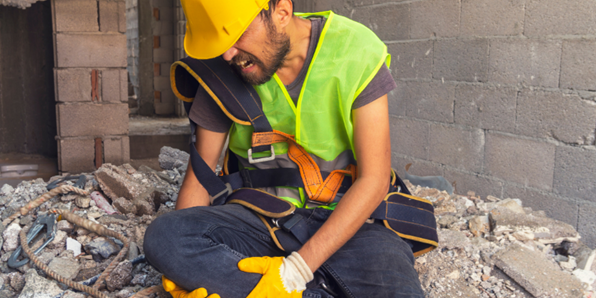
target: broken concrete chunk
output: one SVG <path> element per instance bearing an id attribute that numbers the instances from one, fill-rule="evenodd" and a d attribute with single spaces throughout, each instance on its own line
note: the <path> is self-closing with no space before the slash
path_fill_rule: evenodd
<path id="1" fill-rule="evenodd" d="M 573 256 L 576 258 L 577 264 L 578 269 L 589 270 L 594 262 L 596 255 L 596 250 L 593 250 L 588 247 L 584 244 L 573 253 Z"/>
<path id="2" fill-rule="evenodd" d="M 516 213 L 522 214 L 526 213 L 522 206 L 521 205 L 521 201 L 518 199 L 513 199 L 509 198 L 498 202 L 497 202 L 495 206 L 498 207 L 504 207 Z"/>
<path id="3" fill-rule="evenodd" d="M 81 293 L 77 293 L 70 291 L 66 291 L 62 297 L 63 298 L 84 298 L 87 296 Z"/>
<path id="4" fill-rule="evenodd" d="M 4 184 L 0 189 L 0 196 L 7 196 L 5 197 L 12 195 L 14 191 L 14 189 L 11 185 L 7 184 Z"/>
<path id="5" fill-rule="evenodd" d="M 22 228 L 21 227 L 18 223 L 14 222 L 8 226 L 3 232 L 2 234 L 4 241 L 3 245 L 2 247 L 5 252 L 14 251 L 19 245 L 19 234 Z"/>
<path id="6" fill-rule="evenodd" d="M 81 250 L 82 246 L 78 241 L 72 238 L 68 237 L 66 240 L 66 249 L 72 251 L 75 257 L 81 254 Z"/>
<path id="7" fill-rule="evenodd" d="M 179 169 L 186 170 L 190 155 L 187 153 L 178 149 L 173 148 L 171 147 L 165 146 L 161 148 L 158 160 L 161 168 L 167 170 L 172 170 L 176 168 Z"/>
<path id="8" fill-rule="evenodd" d="M 117 210 L 123 214 L 136 214 L 137 210 L 135 205 L 130 201 L 122 197 L 121 197 L 119 198 L 118 198 L 113 201 L 113 205 Z"/>
<path id="9" fill-rule="evenodd" d="M 143 199 L 138 198 L 133 201 L 133 203 L 136 209 L 136 214 L 140 216 L 145 215 L 151 215 L 155 214 L 155 206 L 151 203 Z"/>
<path id="10" fill-rule="evenodd" d="M 85 246 L 85 251 L 89 254 L 93 255 L 94 260 L 99 261 L 101 258 L 106 259 L 111 255 L 120 251 L 120 247 L 111 240 L 102 237 L 98 237 L 86 245 Z"/>
<path id="11" fill-rule="evenodd" d="M 439 241 L 439 247 L 449 249 L 463 248 L 471 243 L 469 240 L 462 232 L 445 229 L 441 229 L 438 231 Z"/>
<path id="12" fill-rule="evenodd" d="M 85 209 L 90 207 L 90 203 L 91 199 L 87 197 L 78 196 L 75 200 L 75 205 L 76 203 L 77 207 Z"/>
<path id="13" fill-rule="evenodd" d="M 581 283 L 570 275 L 559 270 L 556 265 L 549 261 L 539 252 L 532 251 L 519 245 L 515 244 L 494 255 L 495 265 L 512 278 L 529 292 L 536 297 L 540 297 L 543 295 L 549 297 L 582 297 Z"/>
<path id="14" fill-rule="evenodd" d="M 25 276 L 17 272 L 14 272 L 9 274 L 10 280 L 9 284 L 15 291 L 20 292 L 24 288 L 26 280 L 25 281 Z"/>
<path id="15" fill-rule="evenodd" d="M 25 277 L 26 283 L 18 298 L 52 298 L 59 294 L 63 292 L 60 288 L 55 281 L 51 281 L 42 277 L 37 274 L 35 269 L 30 269 L 26 272 Z"/>
<path id="16" fill-rule="evenodd" d="M 62 220 L 57 222 L 57 229 L 61 231 L 63 231 L 67 233 L 71 233 L 73 231 L 74 227 L 75 226 L 66 220 Z"/>
<path id="17" fill-rule="evenodd" d="M 482 215 L 484 216 L 476 216 L 469 220 L 469 228 L 473 235 L 477 237 L 481 236 L 490 232 L 489 220 L 487 215 Z"/>
<path id="18" fill-rule="evenodd" d="M 66 243 L 67 233 L 63 231 L 57 231 L 55 236 L 53 240 L 48 244 L 48 248 L 51 249 L 64 248 Z"/>
<path id="19" fill-rule="evenodd" d="M 49 263 L 48 267 L 60 275 L 68 279 L 74 279 L 80 271 L 80 266 L 78 262 L 72 259 L 66 258 L 55 258 Z"/>
<path id="20" fill-rule="evenodd" d="M 110 164 L 104 164 L 95 172 L 95 176 L 102 190 L 110 199 L 114 200 L 121 197 L 131 200 L 138 195 L 142 193 L 145 189 L 141 184 L 124 170 Z"/>
<path id="21" fill-rule="evenodd" d="M 589 286 L 590 286 L 596 282 L 596 275 L 594 272 L 587 270 L 578 269 L 574 270 L 572 274 L 583 283 Z"/>
<path id="22" fill-rule="evenodd" d="M 121 262 L 107 278 L 106 281 L 106 286 L 109 291 L 119 290 L 123 288 L 131 282 L 132 278 L 131 272 L 133 267 L 131 261 L 126 260 Z"/>

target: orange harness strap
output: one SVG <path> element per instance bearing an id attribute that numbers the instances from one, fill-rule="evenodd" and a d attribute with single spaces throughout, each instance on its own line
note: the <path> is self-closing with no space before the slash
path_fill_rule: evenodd
<path id="1" fill-rule="evenodd" d="M 252 147 L 267 145 L 280 142 L 287 142 L 289 146 L 288 153 L 289 158 L 298 165 L 307 194 L 310 200 L 326 203 L 332 203 L 339 189 L 346 174 L 351 174 L 354 182 L 356 175 L 356 167 L 350 164 L 346 170 L 333 170 L 328 177 L 323 181 L 319 167 L 306 150 L 296 142 L 294 136 L 275 130 L 268 132 L 254 132 L 252 135 Z"/>

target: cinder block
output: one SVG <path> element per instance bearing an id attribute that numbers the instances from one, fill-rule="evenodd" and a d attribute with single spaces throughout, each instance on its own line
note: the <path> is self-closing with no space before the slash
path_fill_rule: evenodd
<path id="1" fill-rule="evenodd" d="M 406 114 L 405 102 L 405 98 L 402 93 L 405 89 L 407 87 L 405 82 L 400 81 L 396 81 L 397 87 L 393 90 L 388 93 L 388 102 L 389 114 L 392 116 L 405 116 Z"/>
<path id="2" fill-rule="evenodd" d="M 460 13 L 461 9 L 459 0 L 432 0 L 428 1 L 420 1 L 414 2 L 410 5 L 411 25 L 410 38 L 415 39 L 423 39 L 437 37 L 454 37 L 459 35 Z"/>
<path id="3" fill-rule="evenodd" d="M 157 7 L 161 8 L 168 7 L 173 7 L 175 1 L 173 0 L 151 0 L 151 3 L 152 7 Z"/>
<path id="4" fill-rule="evenodd" d="M 60 172 L 67 172 L 75 174 L 83 172 L 91 172 L 95 170 L 95 166 L 94 162 L 95 156 L 95 143 L 93 138 L 87 139 L 59 139 L 58 143 L 60 155 L 59 157 L 60 161 Z"/>
<path id="5" fill-rule="evenodd" d="M 88 136 L 115 135 L 128 135 L 128 105 L 125 103 L 119 103 L 117 104 L 58 104 L 57 109 L 59 128 L 58 132 L 61 137 Z"/>
<path id="6" fill-rule="evenodd" d="M 554 188 L 555 192 L 567 197 L 573 197 L 596 202 L 596 183 L 593 182 L 596 181 L 596 150 L 590 149 L 567 146 L 557 146 L 556 153 L 554 179 Z"/>
<path id="7" fill-rule="evenodd" d="M 70 68 L 68 69 L 55 69 L 55 76 L 56 92 L 57 96 L 56 101 L 61 102 L 78 102 L 91 101 L 92 86 L 91 81 L 91 69 L 86 69 Z"/>
<path id="8" fill-rule="evenodd" d="M 156 63 L 173 63 L 174 61 L 174 51 L 171 49 L 158 48 L 154 48 L 153 51 L 153 62 Z"/>
<path id="9" fill-rule="evenodd" d="M 527 0 L 524 35 L 532 37 L 540 37 L 552 35 L 592 35 L 596 34 L 596 1 L 562 0 Z"/>
<path id="10" fill-rule="evenodd" d="M 496 177 L 525 186 L 533 187 L 544 190 L 551 190 L 553 185 L 553 176 L 555 160 L 555 145 L 548 143 L 509 136 L 487 132 L 485 155 L 485 174 Z"/>
<path id="11" fill-rule="evenodd" d="M 155 114 L 164 116 L 167 115 L 173 115 L 175 112 L 175 108 L 174 104 L 165 102 L 160 102 L 156 100 L 155 100 L 154 104 L 155 108 Z"/>
<path id="12" fill-rule="evenodd" d="M 98 21 L 97 0 L 53 0 L 54 8 L 54 19 L 56 27 L 55 30 L 58 32 L 95 32 L 99 30 Z"/>
<path id="13" fill-rule="evenodd" d="M 175 21 L 174 18 L 174 8 L 172 7 L 164 7 L 160 8 L 160 21 L 166 22 L 170 22 L 170 23 Z"/>
<path id="14" fill-rule="evenodd" d="M 126 67 L 127 55 L 126 34 L 56 34 L 56 43 L 57 67 Z"/>
<path id="15" fill-rule="evenodd" d="M 561 88 L 567 88 L 589 90 L 596 90 L 596 41 L 578 40 L 568 40 L 563 43 L 563 51 L 561 63 Z"/>
<path id="16" fill-rule="evenodd" d="M 102 84 L 102 101 L 107 102 L 119 102 L 122 100 L 121 95 L 121 70 L 117 69 L 111 69 L 107 70 L 101 70 Z"/>
<path id="17" fill-rule="evenodd" d="M 410 21 L 409 4 L 401 4 L 390 4 L 381 6 L 365 7 L 355 9 L 352 15 L 352 19 L 363 24 L 375 32 L 381 40 L 385 41 L 400 40 L 405 40 L 409 38 L 410 26 Z"/>
<path id="18" fill-rule="evenodd" d="M 123 102 L 128 102 L 128 73 L 127 69 L 121 69 L 120 72 L 120 100 Z"/>
<path id="19" fill-rule="evenodd" d="M 126 33 L 127 29 L 126 5 L 125 1 L 119 1 L 118 4 L 118 31 L 121 33 Z M 134 11 L 134 14 L 136 14 L 136 16 L 131 16 L 131 18 L 134 18 L 138 20 L 138 15 L 137 11 Z M 138 27 L 138 22 L 135 23 L 137 23 L 136 27 Z"/>
<path id="20" fill-rule="evenodd" d="M 408 1 L 409 0 L 354 0 L 353 3 L 353 5 L 357 7 L 360 6 L 365 6 L 378 4 L 382 4 L 392 2 L 396 2 L 396 3 Z M 320 1 L 314 1 L 317 2 L 322 2 Z"/>
<path id="21" fill-rule="evenodd" d="M 508 183 L 505 187 L 504 198 L 517 198 L 521 200 L 524 207 L 531 207 L 533 211 L 543 210 L 550 217 L 567 223 L 576 228 L 578 221 L 578 203 L 561 197 L 549 192 L 541 191 L 534 189 L 530 189 L 509 184 Z"/>
<path id="22" fill-rule="evenodd" d="M 392 55 L 391 64 L 392 75 L 396 79 L 431 79 L 432 77 L 433 42 L 431 41 L 424 41 L 422 42 L 417 42 L 397 43 L 388 45 L 388 52 Z"/>
<path id="23" fill-rule="evenodd" d="M 594 140 L 594 127 L 596 127 L 596 103 L 582 99 L 576 95 L 561 94 L 560 92 L 546 92 L 540 91 L 524 90 L 518 97 L 516 132 L 520 134 L 542 138 L 553 138 L 567 143 L 588 144 L 592 144 Z"/>
<path id="24" fill-rule="evenodd" d="M 556 88 L 559 86 L 559 79 L 561 68 L 560 64 L 561 58 L 561 42 L 557 40 L 503 39 L 495 39 L 491 40 L 489 81 L 507 84 L 519 84 L 529 86 L 538 86 Z"/>
<path id="25" fill-rule="evenodd" d="M 403 155 L 398 153 L 393 150 L 392 157 L 392 168 L 396 170 L 398 174 L 401 178 L 405 178 L 405 166 L 408 164 L 412 164 L 408 172 L 410 174 L 420 176 L 443 176 L 443 168 L 440 164 L 427 161 L 427 160 L 418 159 L 413 157 Z"/>
<path id="26" fill-rule="evenodd" d="M 171 85 L 169 76 L 160 76 L 158 77 L 154 77 L 154 90 L 165 91 L 171 91 Z"/>
<path id="27" fill-rule="evenodd" d="M 516 114 L 517 90 L 512 88 L 487 86 L 469 85 L 458 85 L 455 90 L 455 123 L 462 124 L 473 127 L 508 132 L 514 132 L 515 128 Z"/>
<path id="28" fill-rule="evenodd" d="M 407 81 L 403 90 L 398 96 L 403 96 L 406 107 L 406 115 L 410 117 L 447 123 L 453 123 L 453 109 L 455 98 L 455 85 L 450 83 L 443 83 L 435 81 L 428 82 Z"/>
<path id="29" fill-rule="evenodd" d="M 504 184 L 502 181 L 491 177 L 457 170 L 450 167 L 446 167 L 444 177 L 454 185 L 454 192 L 461 195 L 467 195 L 468 191 L 474 191 L 476 195 L 486 198 L 489 194 L 490 195 L 500 198 L 502 197 Z"/>
<path id="30" fill-rule="evenodd" d="M 489 41 L 486 39 L 474 39 L 470 40 L 460 39 L 455 40 L 441 40 L 435 41 L 433 71 L 433 78 L 438 79 L 462 81 L 475 82 L 486 82 L 488 79 L 488 61 Z"/>
<path id="31" fill-rule="evenodd" d="M 118 2 L 106 0 L 99 0 L 99 14 L 100 32 L 119 32 L 119 24 L 120 20 L 119 11 L 119 7 Z"/>
<path id="32" fill-rule="evenodd" d="M 578 231 L 582 237 L 582 242 L 583 242 L 593 249 L 596 248 L 596 222 L 595 218 L 596 210 L 596 204 L 589 202 L 579 202 L 579 218 L 577 228 Z"/>
<path id="33" fill-rule="evenodd" d="M 157 21 L 153 21 L 155 22 L 152 22 L 153 31 L 153 35 L 155 36 L 171 35 L 175 34 L 174 29 L 174 24 L 171 22 Z"/>
<path id="34" fill-rule="evenodd" d="M 116 165 L 120 165 L 130 162 L 130 152 L 129 137 L 103 137 L 104 158 L 104 162 Z"/>
<path id="35" fill-rule="evenodd" d="M 391 143 L 392 152 L 395 152 L 399 154 L 418 158 L 428 160 L 429 150 L 429 144 L 430 124 L 427 122 L 406 118 L 390 117 Z"/>
<path id="36" fill-rule="evenodd" d="M 478 173 L 482 173 L 483 164 L 485 139 L 483 130 L 457 126 L 451 126 L 436 124 L 430 124 L 430 160 L 436 162 L 450 166 L 457 169 Z"/>
<path id="37" fill-rule="evenodd" d="M 525 7 L 525 0 L 520 1 L 500 0 L 476 0 L 474 1 L 462 1 L 461 18 L 461 35 L 484 36 L 490 36 L 517 35 L 522 34 L 524 21 Z"/>
<path id="38" fill-rule="evenodd" d="M 173 63 L 162 63 L 159 65 L 160 69 L 160 73 L 162 76 L 166 76 L 169 77 L 170 75 L 170 68 L 172 64 Z"/>
<path id="39" fill-rule="evenodd" d="M 172 50 L 175 49 L 175 35 L 164 35 L 160 36 L 160 48 L 164 49 L 168 49 Z"/>

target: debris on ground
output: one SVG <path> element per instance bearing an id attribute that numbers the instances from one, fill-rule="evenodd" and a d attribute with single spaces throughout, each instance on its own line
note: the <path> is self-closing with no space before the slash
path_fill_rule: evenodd
<path id="1" fill-rule="evenodd" d="M 33 202 L 48 191 L 47 187 L 53 182 L 62 179 L 66 185 L 75 185 L 74 180 L 59 176 L 53 177 L 47 182 L 40 179 L 21 182 L 15 189 L 9 185 L 0 186 L 0 216 L 2 220 L 0 243 L 0 297 L 58 297 L 81 298 L 90 296 L 58 282 L 32 262 L 17 268 L 9 268 L 8 262 L 14 251 L 20 249 L 20 234 L 28 231 L 38 218 L 50 213 L 51 209 L 72 213 L 91 224 L 73 224 L 70 220 L 59 220 L 49 233 L 44 228 L 28 243 L 32 251 L 41 248 L 36 258 L 41 265 L 45 265 L 63 277 L 91 287 L 101 278 L 101 293 L 114 297 L 171 297 L 158 287 L 161 283 L 161 274 L 143 260 L 143 238 L 146 227 L 158 216 L 174 210 L 178 192 L 184 177 L 189 158 L 187 153 L 168 147 L 163 147 L 159 157 L 160 171 L 143 166 L 136 169 L 127 164 L 120 166 L 105 164 L 93 173 L 84 173 L 86 196 L 73 192 L 55 196 L 37 206 Z M 547 217 L 544 212 L 523 207 L 523 198 L 503 199 L 490 196 L 483 199 L 470 192 L 465 196 L 414 185 L 405 181 L 413 194 L 431 201 L 435 207 L 440 243 L 438 248 L 417 258 L 415 266 L 427 297 L 481 297 L 485 298 L 518 297 L 596 297 L 593 291 L 596 286 L 596 252 L 582 243 L 580 236 L 570 225 Z M 100 225 L 127 238 L 122 240 L 84 228 L 92 224 Z M 48 234 L 54 235 L 45 248 L 42 247 Z M 106 277 L 99 277 L 107 268 L 112 272 Z M 116 259 L 124 248 L 122 259 Z M 18 260 L 26 258 L 24 252 Z"/>

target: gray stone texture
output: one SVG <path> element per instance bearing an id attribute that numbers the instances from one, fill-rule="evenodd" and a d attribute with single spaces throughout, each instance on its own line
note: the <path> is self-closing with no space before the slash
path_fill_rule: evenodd
<path id="1" fill-rule="evenodd" d="M 99 30 L 98 18 L 97 1 L 95 0 L 58 0 L 53 1 L 54 7 L 54 19 L 56 32 L 95 32 Z"/>
<path id="2" fill-rule="evenodd" d="M 56 34 L 56 35 L 56 67 L 126 67 L 127 63 L 126 34 Z"/>
<path id="3" fill-rule="evenodd" d="M 526 86 L 537 86 L 555 88 L 559 87 L 559 79 L 561 68 L 561 41 L 555 40 L 506 39 L 493 39 L 490 43 L 489 81 L 494 82 L 513 85 L 518 84 Z"/>
<path id="4" fill-rule="evenodd" d="M 546 190 L 551 190 L 553 183 L 553 175 L 555 160 L 555 145 L 548 143 L 524 139 L 516 137 L 492 133 L 487 133 L 485 156 L 485 174 L 493 176 L 525 186 Z"/>
<path id="5" fill-rule="evenodd" d="M 353 5 L 357 7 L 360 6 L 365 6 L 369 5 L 382 4 L 392 2 L 398 3 L 401 2 L 405 2 L 409 0 L 354 0 L 353 3 Z M 318 2 L 320 1 L 316 1 L 314 2 Z"/>
<path id="6" fill-rule="evenodd" d="M 502 197 L 504 183 L 502 181 L 492 178 L 489 176 L 483 176 L 473 173 L 464 172 L 447 167 L 444 172 L 444 177 L 450 182 L 454 184 L 454 192 L 461 195 L 467 195 L 468 191 L 474 191 L 477 196 L 486 197 L 489 195 L 494 196 L 499 198 Z"/>
<path id="7" fill-rule="evenodd" d="M 527 0 L 524 35 L 532 37 L 542 37 L 552 35 L 592 35 L 596 34 L 596 2 L 592 1 L 564 0 Z"/>
<path id="8" fill-rule="evenodd" d="M 441 125 L 439 124 L 431 124 L 430 131 L 430 160 L 436 162 L 460 169 L 478 173 L 482 172 L 483 165 L 484 147 L 485 139 L 483 130 L 465 127 Z"/>
<path id="9" fill-rule="evenodd" d="M 128 137 L 107 137 L 103 139 L 104 158 L 104 162 L 109 163 L 116 165 L 121 165 L 130 162 L 130 146 Z"/>
<path id="10" fill-rule="evenodd" d="M 63 291 L 58 285 L 55 281 L 51 280 L 51 281 L 38 275 L 35 269 L 29 269 L 25 274 L 26 283 L 20 294 L 17 298 L 52 298 L 62 293 Z"/>
<path id="11" fill-rule="evenodd" d="M 582 241 L 587 245 L 593 249 L 596 248 L 596 204 L 589 202 L 579 202 L 579 208 L 578 231 L 582 237 Z M 596 264 L 591 267 L 595 268 Z"/>
<path id="12" fill-rule="evenodd" d="M 564 196 L 580 198 L 588 201 L 596 202 L 596 173 L 596 150 L 566 146 L 557 146 L 556 151 L 554 181 L 554 191 Z"/>
<path id="13" fill-rule="evenodd" d="M 58 132 L 61 137 L 88 136 L 115 135 L 124 135 L 128 134 L 128 104 L 57 104 L 58 126 Z"/>
<path id="14" fill-rule="evenodd" d="M 508 132 L 515 132 L 517 90 L 506 87 L 498 87 L 482 85 L 462 85 L 457 86 L 455 90 L 455 123 L 462 124 L 472 127 Z"/>
<path id="15" fill-rule="evenodd" d="M 410 4 L 411 25 L 410 32 L 410 38 L 415 39 L 423 39 L 437 37 L 454 37 L 459 35 L 460 13 L 461 9 L 459 0 L 432 0 L 428 1 L 418 1 Z"/>
<path id="16" fill-rule="evenodd" d="M 409 4 L 400 4 L 398 3 L 379 6 L 366 7 L 355 9 L 351 17 L 352 19 L 361 23 L 375 32 L 381 40 L 386 41 L 401 40 L 405 40 L 409 38 L 410 26 L 410 19 Z"/>
<path id="17" fill-rule="evenodd" d="M 58 102 L 81 102 L 85 101 L 90 102 L 91 100 L 92 87 L 91 78 L 91 69 L 69 68 L 67 69 L 55 69 L 56 99 Z"/>
<path id="18" fill-rule="evenodd" d="M 90 172 L 95 170 L 94 160 L 95 156 L 95 144 L 94 139 L 90 138 L 86 139 L 62 139 L 58 140 L 59 162 L 60 171 L 72 173 Z"/>
<path id="19" fill-rule="evenodd" d="M 550 137 L 563 142 L 581 144 L 591 144 L 594 140 L 594 129 L 596 126 L 596 103 L 591 101 L 584 100 L 576 95 L 566 95 L 559 92 L 548 92 L 527 90 L 523 90 L 518 97 L 517 117 L 516 126 L 516 133 L 529 136 L 541 138 L 546 138 Z"/>
<path id="20" fill-rule="evenodd" d="M 518 35 L 523 32 L 525 0 L 463 0 L 461 12 L 461 35 L 484 36 Z"/>
<path id="21" fill-rule="evenodd" d="M 406 116 L 406 103 L 404 93 L 406 91 L 407 85 L 405 82 L 400 81 L 396 81 L 397 87 L 388 93 L 388 103 L 389 115 L 396 116 Z"/>
<path id="22" fill-rule="evenodd" d="M 561 88 L 565 88 L 589 90 L 596 90 L 596 80 L 595 76 L 596 72 L 596 41 L 592 40 L 569 40 L 563 42 L 563 52 L 561 62 L 561 75 L 560 82 Z"/>
<path id="23" fill-rule="evenodd" d="M 390 117 L 391 141 L 391 146 L 392 152 L 422 159 L 429 159 L 429 148 L 430 126 L 429 122 L 406 118 Z"/>
<path id="24" fill-rule="evenodd" d="M 423 41 L 421 42 L 417 42 L 397 43 L 388 45 L 388 52 L 392 55 L 391 62 L 391 72 L 394 79 L 431 79 L 432 77 L 433 41 Z"/>
<path id="25" fill-rule="evenodd" d="M 519 198 L 523 203 L 523 207 L 530 207 L 535 211 L 544 211 L 550 217 L 567 223 L 575 227 L 577 226 L 578 221 L 578 203 L 563 199 L 549 192 L 541 191 L 535 189 L 531 189 L 508 184 L 505 187 L 503 198 Z"/>
<path id="26" fill-rule="evenodd" d="M 453 123 L 453 107 L 455 99 L 455 85 L 448 83 L 442 83 L 439 81 L 424 82 L 414 81 L 403 82 L 404 86 L 398 96 L 404 97 L 406 111 L 406 115 L 409 117 L 447 123 Z"/>
<path id="27" fill-rule="evenodd" d="M 443 169 L 440 164 L 431 162 L 424 160 L 402 155 L 394 152 L 392 155 L 392 168 L 396 170 L 399 176 L 402 178 L 405 176 L 405 168 L 407 164 L 411 164 L 411 166 L 407 173 L 419 176 L 443 176 Z"/>
<path id="28" fill-rule="evenodd" d="M 489 39 L 457 39 L 453 40 L 435 40 L 433 68 L 433 78 L 438 79 L 474 82 L 486 82 L 488 79 L 488 67 Z"/>

